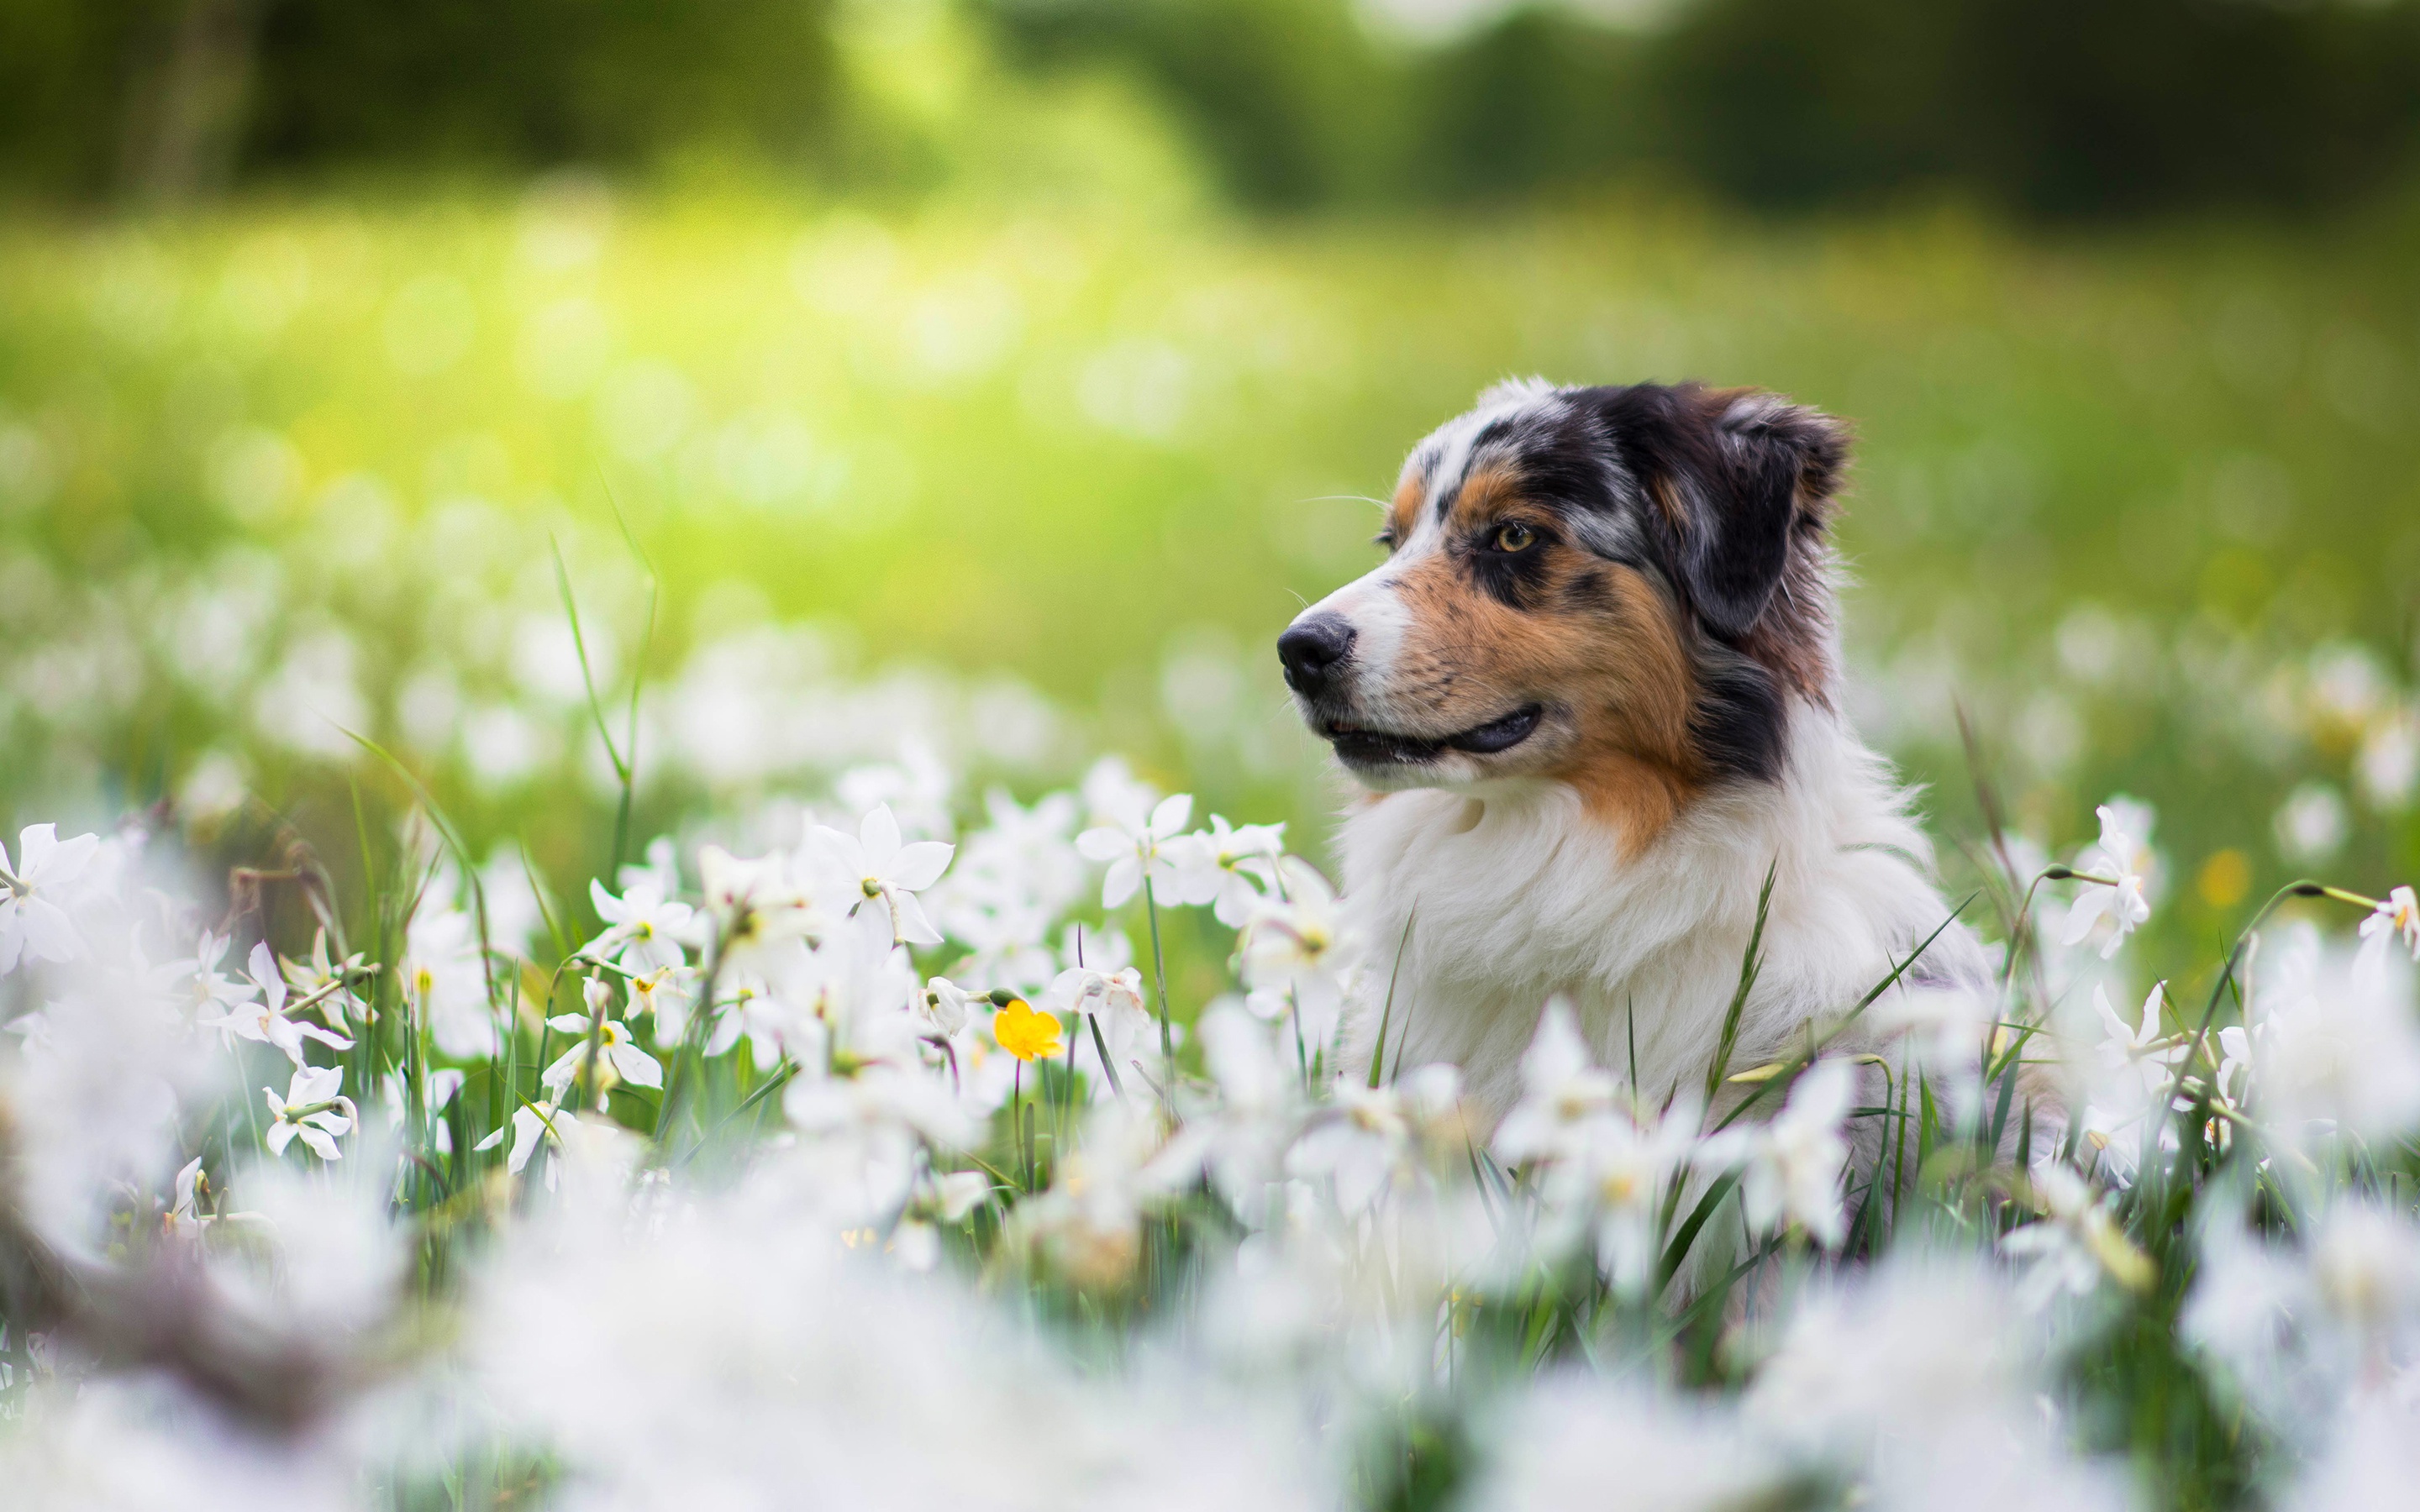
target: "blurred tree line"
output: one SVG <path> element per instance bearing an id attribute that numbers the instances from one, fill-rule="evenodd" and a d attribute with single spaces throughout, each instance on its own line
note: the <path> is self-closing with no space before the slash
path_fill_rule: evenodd
<path id="1" fill-rule="evenodd" d="M 1946 187 L 2040 216 L 2109 216 L 2206 204 L 2306 208 L 2352 195 L 2407 169 L 2420 145 L 2420 0 L 1664 0 L 1617 26 L 1564 5 L 1481 0 L 0 0 L 0 182 L 47 195 L 183 197 L 240 181 L 363 167 L 640 166 L 686 152 L 745 155 L 826 177 L 865 175 L 865 154 L 833 149 L 852 130 L 832 30 L 848 8 L 954 4 L 1010 65 L 1032 76 L 1112 69 L 1142 80 L 1191 136 L 1232 198 L 1268 210 L 1495 201 L 1647 175 L 1690 183 L 1753 206 L 1783 210 Z M 1472 24 L 1418 42 L 1388 28 L 1387 14 L 1436 16 L 1460 5 Z"/>

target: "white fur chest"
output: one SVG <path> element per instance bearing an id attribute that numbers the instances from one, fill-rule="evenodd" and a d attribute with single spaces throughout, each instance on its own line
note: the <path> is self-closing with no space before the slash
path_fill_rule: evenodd
<path id="1" fill-rule="evenodd" d="M 1423 790 L 1388 795 L 1348 817 L 1342 839 L 1347 916 L 1370 949 L 1372 1009 L 1346 1026 L 1346 1063 L 1366 1068 L 1389 979 L 1394 984 L 1388 1068 L 1449 1061 L 1462 1067 L 1468 1095 L 1492 1121 L 1518 1097 L 1519 1062 L 1548 996 L 1568 995 L 1601 1062 L 1659 1100 L 1673 1088 L 1701 1087 L 1741 972 L 1767 872 L 1775 879 L 1759 974 L 1743 1016 L 1734 1070 L 1768 1060 L 1806 1026 L 1848 1009 L 1948 914 L 1924 872 L 1930 851 L 1881 763 L 1827 716 L 1802 708 L 1794 721 L 1789 767 L 1779 782 L 1743 784 L 1699 798 L 1636 856 L 1624 856 L 1618 832 L 1584 811 L 1578 794 L 1559 782 L 1507 783 L 1470 793 Z M 1982 969 L 1971 936 L 1953 929 L 1927 951 L 1923 975 L 1968 979 Z"/>

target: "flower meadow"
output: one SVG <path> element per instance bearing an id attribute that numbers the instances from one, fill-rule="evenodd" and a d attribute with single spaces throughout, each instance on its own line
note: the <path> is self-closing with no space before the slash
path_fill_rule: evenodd
<path id="1" fill-rule="evenodd" d="M 195 813 L 163 802 L 101 834 L 31 823 L 0 848 L 0 1477 L 12 1505 L 93 1507 L 1262 1506 L 1275 1508 L 2401 1506 L 2420 1458 L 2420 901 L 2297 880 L 2277 887 L 2217 961 L 2140 960 L 2163 896 L 2152 811 L 2122 797 L 2099 809 L 2099 841 L 2061 864 L 2013 831 L 1978 841 L 1991 875 L 1943 924 L 1997 942 L 1996 996 L 1921 985 L 1903 961 L 1777 1063 L 1712 1063 L 1688 1086 L 1643 1088 L 1592 1058 L 1563 1004 L 1544 1002 L 1518 1105 L 1491 1128 L 1464 1103 L 1453 1066 L 1403 1064 L 1393 942 L 1343 933 L 1330 883 L 1279 825 L 1232 822 L 1103 758 L 1070 787 L 1020 800 L 916 749 L 641 845 L 618 824 L 609 875 L 551 878 L 524 856 L 474 856 L 434 802 L 356 807 L 364 875 L 339 878 L 292 826 L 223 876 Z M 1225 990 L 1171 997 L 1167 946 L 1179 929 L 1226 942 Z M 641 755 L 593 712 L 622 783 Z M 1339 1053 L 1354 1021 L 1377 1027 L 1366 1065 Z M 1833 1053 L 1853 1023 L 1886 1056 Z"/>

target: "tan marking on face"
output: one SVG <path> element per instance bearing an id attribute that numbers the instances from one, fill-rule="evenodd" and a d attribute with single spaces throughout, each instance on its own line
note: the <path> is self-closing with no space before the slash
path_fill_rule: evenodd
<path id="1" fill-rule="evenodd" d="M 1425 487 L 1419 475 L 1408 468 L 1399 485 L 1388 512 L 1388 528 L 1398 542 L 1409 539 L 1415 529 L 1426 499 Z"/>
<path id="2" fill-rule="evenodd" d="M 1562 710 L 1563 738 L 1553 747 L 1547 764 L 1525 769 L 1516 754 L 1505 768 L 1566 781 L 1580 792 L 1590 814 L 1618 829 L 1624 851 L 1635 855 L 1663 832 L 1701 782 L 1701 763 L 1690 740 L 1689 717 L 1698 687 L 1671 601 L 1637 569 L 1603 561 L 1558 538 L 1529 548 L 1544 555 L 1531 609 L 1517 609 L 1499 601 L 1474 582 L 1466 557 L 1470 538 L 1491 521 L 1521 516 L 1524 503 L 1508 475 L 1473 477 L 1454 505 L 1449 536 L 1457 544 L 1408 565 L 1393 581 L 1410 625 L 1395 666 L 1395 696 L 1433 716 L 1435 729 L 1468 729 L 1533 701 Z"/>

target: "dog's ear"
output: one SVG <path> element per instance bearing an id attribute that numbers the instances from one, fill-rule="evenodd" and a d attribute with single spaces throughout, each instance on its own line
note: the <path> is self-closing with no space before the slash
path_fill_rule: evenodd
<path id="1" fill-rule="evenodd" d="M 1758 391 L 1717 391 L 1687 383 L 1671 388 L 1650 384 L 1621 391 L 1605 410 L 1616 446 L 1639 478 L 1668 540 L 1669 567 L 1699 618 L 1726 640 L 1742 638 L 1757 624 L 1780 583 L 1797 538 L 1821 534 L 1847 453 L 1847 428 L 1827 415 Z"/>

